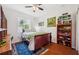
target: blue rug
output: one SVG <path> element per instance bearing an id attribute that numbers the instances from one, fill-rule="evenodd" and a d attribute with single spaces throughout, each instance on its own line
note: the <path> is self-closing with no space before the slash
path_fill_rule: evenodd
<path id="1" fill-rule="evenodd" d="M 32 55 L 32 53 L 28 48 L 27 44 L 25 42 L 21 42 L 16 44 L 16 48 L 18 55 Z"/>

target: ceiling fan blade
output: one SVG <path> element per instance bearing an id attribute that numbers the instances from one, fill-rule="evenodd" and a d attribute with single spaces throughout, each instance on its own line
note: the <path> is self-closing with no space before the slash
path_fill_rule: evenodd
<path id="1" fill-rule="evenodd" d="M 25 8 L 29 8 L 34 6 L 25 6 Z"/>
<path id="2" fill-rule="evenodd" d="M 44 9 L 40 7 L 37 8 L 43 11 Z"/>

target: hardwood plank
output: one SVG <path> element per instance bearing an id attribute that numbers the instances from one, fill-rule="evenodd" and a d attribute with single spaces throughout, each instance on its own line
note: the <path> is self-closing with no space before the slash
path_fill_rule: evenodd
<path id="1" fill-rule="evenodd" d="M 49 44 L 51 45 L 46 46 L 48 49 L 49 50 L 45 53 L 41 55 L 78 55 L 78 52 L 75 50 L 69 47 L 58 44 L 54 43 Z"/>

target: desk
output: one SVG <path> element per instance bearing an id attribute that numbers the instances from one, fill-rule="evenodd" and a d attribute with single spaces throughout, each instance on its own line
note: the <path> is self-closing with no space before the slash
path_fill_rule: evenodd
<path id="1" fill-rule="evenodd" d="M 11 55 L 12 51 L 10 39 L 10 36 L 8 34 L 5 38 L 6 42 L 6 45 L 2 47 L 0 47 L 0 55 Z"/>

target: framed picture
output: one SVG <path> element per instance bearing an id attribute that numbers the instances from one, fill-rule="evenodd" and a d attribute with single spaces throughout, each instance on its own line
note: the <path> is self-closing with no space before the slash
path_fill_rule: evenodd
<path id="1" fill-rule="evenodd" d="M 41 22 L 37 24 L 40 26 L 44 26 L 44 22 Z"/>
<path id="2" fill-rule="evenodd" d="M 50 17 L 52 18 L 48 18 L 47 21 L 47 27 L 56 27 L 56 17 Z"/>

